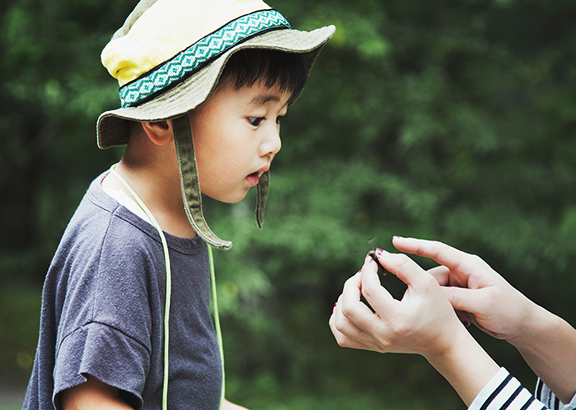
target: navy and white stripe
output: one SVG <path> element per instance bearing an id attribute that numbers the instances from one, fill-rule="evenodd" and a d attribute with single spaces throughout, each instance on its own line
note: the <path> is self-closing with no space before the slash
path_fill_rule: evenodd
<path id="1" fill-rule="evenodd" d="M 471 410 L 569 410 L 576 409 L 576 396 L 568 405 L 564 405 L 548 388 L 545 384 L 538 380 L 536 391 L 536 398 L 529 393 L 526 389 L 522 387 L 518 380 L 510 375 L 506 369 L 502 368 L 490 381 L 477 396 L 469 408 Z"/>
<path id="2" fill-rule="evenodd" d="M 539 378 L 536 387 L 536 397 L 543 403 L 551 410 L 569 410 L 576 409 L 576 395 L 571 402 L 566 405 L 563 404 L 546 385 Z"/>

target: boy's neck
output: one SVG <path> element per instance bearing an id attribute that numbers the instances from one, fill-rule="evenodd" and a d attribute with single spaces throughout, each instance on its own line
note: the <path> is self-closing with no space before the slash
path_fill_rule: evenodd
<path id="1" fill-rule="evenodd" d="M 175 170 L 167 164 L 157 162 L 133 163 L 125 157 L 115 169 L 128 183 L 148 208 L 160 226 L 163 231 L 172 235 L 185 238 L 191 238 L 197 236 L 189 222 L 184 210 L 184 206 L 180 186 L 179 174 L 177 166 Z M 101 183 L 105 187 L 122 191 L 131 197 L 131 195 L 120 181 L 111 174 L 108 174 Z"/>

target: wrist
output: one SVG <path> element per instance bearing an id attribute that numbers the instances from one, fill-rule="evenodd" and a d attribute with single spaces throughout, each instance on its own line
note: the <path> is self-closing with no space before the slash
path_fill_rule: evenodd
<path id="1" fill-rule="evenodd" d="M 574 369 L 576 362 L 576 330 L 566 321 L 543 308 L 538 306 L 535 310 L 531 322 L 531 326 L 527 328 L 526 333 L 509 341 L 521 354 L 526 362 L 558 398 L 564 403 L 570 402 L 576 393 L 576 376 Z"/>
<path id="2" fill-rule="evenodd" d="M 491 358 L 469 333 L 466 329 L 462 328 L 462 330 L 451 347 L 439 354 L 426 355 L 425 357 L 429 362 L 452 386 L 460 396 L 468 407 L 484 387 L 500 369 L 496 362 Z"/>
<path id="3" fill-rule="evenodd" d="M 523 325 L 520 329 L 514 336 L 504 339 L 519 350 L 528 349 L 533 345 L 540 345 L 543 339 L 547 338 L 553 332 L 555 327 L 559 325 L 560 318 L 559 318 L 540 306 L 530 301 L 525 310 L 524 318 L 520 321 Z"/>

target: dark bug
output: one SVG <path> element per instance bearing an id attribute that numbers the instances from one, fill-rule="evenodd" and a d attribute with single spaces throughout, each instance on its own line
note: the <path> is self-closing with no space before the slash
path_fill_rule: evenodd
<path id="1" fill-rule="evenodd" d="M 376 249 L 371 249 L 373 250 L 368 251 L 368 255 L 377 263 L 379 272 L 381 271 L 383 276 L 385 276 L 390 272 L 386 270 L 380 263 L 377 257 L 376 253 Z M 370 247 L 376 247 L 377 237 L 373 237 L 372 239 L 368 240 Z M 363 253 L 355 251 L 351 251 L 350 254 L 355 254 L 360 255 Z"/>
<path id="2" fill-rule="evenodd" d="M 377 264 L 379 268 L 379 272 L 381 267 L 382 270 L 382 275 L 385 276 L 389 273 L 380 263 L 377 257 L 376 252 L 375 250 L 370 250 L 368 253 L 368 254 Z"/>

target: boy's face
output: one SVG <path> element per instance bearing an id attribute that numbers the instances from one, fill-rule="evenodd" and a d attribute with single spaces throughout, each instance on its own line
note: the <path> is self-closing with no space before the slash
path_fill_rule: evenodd
<path id="1" fill-rule="evenodd" d="M 250 187 L 258 184 L 260 174 L 269 169 L 272 160 L 281 147 L 280 135 L 280 118 L 286 114 L 290 92 L 280 92 L 279 87 L 268 88 L 260 82 L 250 87 L 235 88 L 231 81 L 225 81 L 205 103 L 190 113 L 191 123 L 201 191 L 207 196 L 223 202 L 237 202 L 244 198 Z"/>

